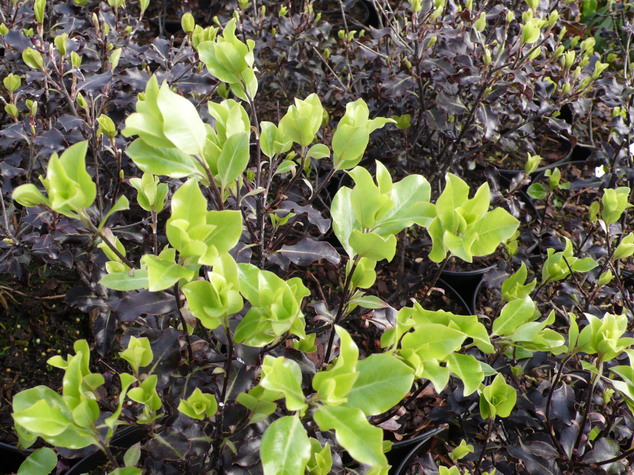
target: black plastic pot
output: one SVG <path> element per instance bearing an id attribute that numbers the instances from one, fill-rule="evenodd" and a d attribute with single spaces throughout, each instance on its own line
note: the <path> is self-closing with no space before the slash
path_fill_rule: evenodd
<path id="1" fill-rule="evenodd" d="M 129 426 L 117 432 L 111 441 L 110 446 L 114 452 L 126 450 L 136 443 L 144 440 L 147 436 L 147 430 L 140 426 Z M 88 473 L 105 465 L 107 461 L 105 454 L 98 450 L 81 459 L 72 466 L 66 473 L 66 475 L 78 475 Z"/>
<path id="2" fill-rule="evenodd" d="M 22 463 L 33 450 L 21 450 L 17 447 L 12 445 L 0 442 L 0 459 L 1 463 L 0 468 L 0 473 L 16 473 Z"/>
<path id="3" fill-rule="evenodd" d="M 433 429 L 413 438 L 395 443 L 387 454 L 388 461 L 392 466 L 389 473 L 391 475 L 401 475 L 405 474 L 407 469 L 412 462 L 418 455 L 427 451 L 433 438 L 447 430 L 447 428 L 442 427 Z"/>
<path id="4" fill-rule="evenodd" d="M 466 308 L 472 315 L 476 315 L 477 307 L 476 303 L 478 293 L 482 284 L 484 275 L 495 267 L 493 265 L 485 268 L 466 271 L 453 271 L 443 270 L 439 282 L 441 286 L 445 285 L 451 288 L 462 300 Z"/>

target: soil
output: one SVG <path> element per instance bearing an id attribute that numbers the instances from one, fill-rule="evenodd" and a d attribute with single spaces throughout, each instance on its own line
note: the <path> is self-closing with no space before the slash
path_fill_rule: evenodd
<path id="1" fill-rule="evenodd" d="M 61 388 L 62 372 L 45 364 L 48 358 L 60 354 L 64 356 L 73 352 L 73 343 L 78 339 L 90 337 L 88 316 L 80 311 L 68 308 L 64 300 L 66 288 L 69 284 L 51 276 L 28 286 L 12 283 L 10 288 L 0 285 L 0 366 L 2 370 L 0 377 L 1 396 L 0 409 L 0 441 L 13 444 L 18 440 L 13 431 L 13 422 L 11 416 L 11 404 L 14 395 L 23 390 L 39 385 L 45 385 L 54 388 Z"/>

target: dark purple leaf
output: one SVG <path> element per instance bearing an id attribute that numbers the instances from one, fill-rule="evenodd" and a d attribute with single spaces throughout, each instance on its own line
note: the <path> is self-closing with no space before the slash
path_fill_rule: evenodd
<path id="1" fill-rule="evenodd" d="M 306 238 L 292 246 L 284 245 L 279 252 L 286 257 L 292 262 L 297 265 L 309 265 L 318 260 L 325 259 L 336 265 L 339 264 L 341 257 L 332 245 L 325 241 L 316 241 L 309 238 Z"/>
<path id="2" fill-rule="evenodd" d="M 101 88 L 106 85 L 111 81 L 112 77 L 112 72 L 105 72 L 107 73 L 97 74 L 92 76 L 86 77 L 85 81 L 84 81 L 78 85 L 78 91 L 84 91 L 93 92 Z"/>
<path id="3" fill-rule="evenodd" d="M 33 46 L 30 40 L 20 31 L 12 30 L 3 36 L 4 41 L 10 46 L 20 52 L 20 53 L 27 48 Z"/>
<path id="4" fill-rule="evenodd" d="M 287 210 L 295 212 L 297 215 L 302 214 L 306 214 L 308 221 L 317 227 L 322 234 L 326 233 L 330 227 L 330 219 L 324 218 L 322 217 L 321 213 L 311 206 L 301 206 L 294 202 L 290 201 L 284 201 L 279 208 L 281 210 Z"/>
<path id="5" fill-rule="evenodd" d="M 164 292 L 151 292 L 147 290 L 141 290 L 140 292 L 129 295 L 122 299 L 116 310 L 116 312 L 120 321 L 129 322 L 133 321 L 138 317 L 142 315 L 166 315 L 176 310 L 176 304 L 174 296 Z"/>

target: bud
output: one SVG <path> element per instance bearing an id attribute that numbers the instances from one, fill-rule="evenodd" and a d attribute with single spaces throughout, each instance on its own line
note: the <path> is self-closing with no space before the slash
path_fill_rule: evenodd
<path id="1" fill-rule="evenodd" d="M 81 93 L 78 93 L 76 97 L 77 104 L 84 109 L 88 109 L 88 105 L 85 99 Z"/>
<path id="2" fill-rule="evenodd" d="M 99 125 L 97 133 L 105 135 L 110 138 L 114 138 L 117 134 L 117 130 L 115 125 L 111 118 L 106 115 L 102 114 L 96 119 Z"/>
<path id="3" fill-rule="evenodd" d="M 578 66 L 582 68 L 586 66 L 590 62 L 588 56 L 583 56 L 582 60 L 579 62 Z"/>
<path id="4" fill-rule="evenodd" d="M 15 92 L 21 85 L 21 79 L 18 75 L 11 73 L 3 79 L 3 83 L 6 89 L 11 93 Z"/>
<path id="5" fill-rule="evenodd" d="M 142 14 L 146 11 L 149 6 L 150 2 L 150 0 L 140 0 L 140 4 L 141 14 Z"/>
<path id="6" fill-rule="evenodd" d="M 288 9 L 285 5 L 281 5 L 283 6 L 280 6 L 278 14 L 279 17 L 285 17 L 288 13 Z"/>
<path id="7" fill-rule="evenodd" d="M 240 9 L 245 10 L 250 6 L 251 2 L 251 0 L 238 0 L 238 2 Z"/>
<path id="8" fill-rule="evenodd" d="M 38 102 L 27 99 L 25 102 L 31 116 L 36 116 L 37 114 Z"/>
<path id="9" fill-rule="evenodd" d="M 324 58 L 327 59 L 329 58 L 331 54 L 331 50 L 329 48 L 325 48 L 323 54 Z"/>
<path id="10" fill-rule="evenodd" d="M 577 46 L 579 44 L 580 38 L 579 36 L 574 36 L 571 40 L 570 47 L 573 48 Z"/>
<path id="11" fill-rule="evenodd" d="M 70 54 L 71 63 L 73 67 L 79 68 L 82 62 L 82 57 L 77 53 L 73 51 Z"/>
<path id="12" fill-rule="evenodd" d="M 507 23 L 511 23 L 514 19 L 515 17 L 514 12 L 513 12 L 509 10 L 506 15 L 506 21 Z"/>
<path id="13" fill-rule="evenodd" d="M 609 67 L 609 63 L 603 63 L 599 61 L 596 61 L 594 71 L 592 75 L 592 79 L 598 79 L 605 70 Z"/>
<path id="14" fill-rule="evenodd" d="M 542 161 L 542 157 L 539 155 L 531 155 L 529 152 L 528 155 L 527 161 L 525 165 L 525 173 L 530 174 L 536 171 L 539 166 L 540 162 Z"/>
<path id="15" fill-rule="evenodd" d="M 619 259 L 626 259 L 634 255 L 634 233 L 630 233 L 623 239 L 614 252 L 613 258 L 614 260 Z"/>
<path id="16" fill-rule="evenodd" d="M 487 65 L 491 63 L 492 59 L 491 53 L 489 49 L 485 47 L 485 53 L 483 59 L 485 65 Z"/>
<path id="17" fill-rule="evenodd" d="M 485 29 L 486 25 L 486 13 L 482 12 L 479 17 L 474 23 L 474 27 L 477 32 L 481 32 Z"/>
<path id="18" fill-rule="evenodd" d="M 594 37 L 589 37 L 581 42 L 580 45 L 582 52 L 588 55 L 592 55 L 594 52 L 594 48 L 596 44 L 596 41 Z"/>
<path id="19" fill-rule="evenodd" d="M 118 66 L 122 51 L 122 48 L 117 48 L 111 53 L 109 57 L 110 67 L 111 71 L 114 71 L 116 68 Z"/>
<path id="20" fill-rule="evenodd" d="M 408 58 L 404 58 L 403 61 L 403 62 L 408 69 L 412 69 L 412 64 L 409 60 Z"/>
<path id="21" fill-rule="evenodd" d="M 564 68 L 568 70 L 571 68 L 575 61 L 576 55 L 575 51 L 571 50 L 563 54 L 563 56 L 561 59 L 561 63 Z"/>
<path id="22" fill-rule="evenodd" d="M 567 32 L 567 27 L 565 26 L 563 26 L 560 31 L 560 32 L 558 36 L 558 41 L 562 41 Z"/>
<path id="23" fill-rule="evenodd" d="M 34 69 L 43 69 L 44 64 L 42 55 L 37 51 L 31 48 L 26 48 L 22 53 L 22 58 L 25 63 L 30 67 Z"/>
<path id="24" fill-rule="evenodd" d="M 4 107 L 5 112 L 10 116 L 13 118 L 17 118 L 18 114 L 18 110 L 15 104 L 6 104 Z"/>
<path id="25" fill-rule="evenodd" d="M 196 49 L 201 42 L 204 41 L 204 30 L 200 25 L 196 25 L 193 30 L 191 34 L 191 38 L 192 46 Z"/>
<path id="26" fill-rule="evenodd" d="M 419 12 L 422 8 L 422 0 L 409 0 L 409 3 L 412 10 L 415 13 Z"/>
<path id="27" fill-rule="evenodd" d="M 439 7 L 435 9 L 430 17 L 430 20 L 433 21 L 437 20 L 441 15 L 443 11 L 444 7 Z"/>
<path id="28" fill-rule="evenodd" d="M 559 14 L 557 10 L 554 10 L 549 14 L 547 23 L 548 27 L 549 28 L 553 28 L 553 27 L 557 22 L 559 18 Z"/>
<path id="29" fill-rule="evenodd" d="M 533 10 L 528 10 L 522 13 L 522 22 L 526 23 L 533 19 L 534 15 L 533 14 Z"/>
<path id="30" fill-rule="evenodd" d="M 27 37 L 31 37 L 34 35 L 34 31 L 33 28 L 23 28 L 22 33 Z"/>
<path id="31" fill-rule="evenodd" d="M 557 59 L 558 58 L 564 53 L 565 49 L 563 45 L 561 45 L 557 47 L 557 48 L 553 53 L 553 59 Z"/>
<path id="32" fill-rule="evenodd" d="M 531 52 L 528 58 L 530 60 L 532 60 L 536 58 L 540 55 L 542 50 L 541 46 L 537 48 L 532 52 Z"/>
<path id="33" fill-rule="evenodd" d="M 38 24 L 42 24 L 44 20 L 46 4 L 46 0 L 35 0 L 34 3 L 34 10 L 36 21 Z"/>
<path id="34" fill-rule="evenodd" d="M 181 16 L 181 26 L 183 30 L 184 31 L 189 34 L 189 33 L 193 32 L 196 25 L 195 20 L 193 16 L 190 12 L 187 12 Z"/>
<path id="35" fill-rule="evenodd" d="M 54 38 L 54 42 L 55 46 L 59 53 L 62 58 L 66 55 L 67 49 L 68 34 L 66 33 L 62 33 L 64 34 L 59 35 Z"/>
<path id="36" fill-rule="evenodd" d="M 438 39 L 438 37 L 436 36 L 434 36 L 430 38 L 427 44 L 427 48 L 429 48 L 433 47 L 436 43 Z"/>
<path id="37" fill-rule="evenodd" d="M 522 27 L 522 44 L 530 44 L 534 43 L 539 40 L 541 32 L 540 28 L 537 26 L 539 22 L 538 19 L 532 19 L 526 23 Z"/>
<path id="38" fill-rule="evenodd" d="M 611 270 L 602 273 L 599 278 L 599 285 L 603 286 L 609 284 L 614 278 L 614 276 Z"/>
<path id="39" fill-rule="evenodd" d="M 101 27 L 103 31 L 105 36 L 106 36 L 109 34 L 110 30 L 110 26 L 108 23 L 104 22 L 103 22 L 101 26 Z"/>
<path id="40" fill-rule="evenodd" d="M 540 0 L 525 0 L 530 9 L 535 10 L 538 8 L 540 2 L 538 1 Z"/>
<path id="41" fill-rule="evenodd" d="M 466 0 L 465 5 L 465 10 L 467 11 L 471 11 L 473 6 L 473 0 Z"/>
<path id="42" fill-rule="evenodd" d="M 564 94 L 570 92 L 571 88 L 571 86 L 569 82 L 566 82 L 562 87 L 562 91 Z"/>
<path id="43" fill-rule="evenodd" d="M 100 25 L 98 17 L 96 13 L 93 13 L 91 17 L 91 20 L 95 29 L 97 33 L 98 35 L 100 30 Z"/>

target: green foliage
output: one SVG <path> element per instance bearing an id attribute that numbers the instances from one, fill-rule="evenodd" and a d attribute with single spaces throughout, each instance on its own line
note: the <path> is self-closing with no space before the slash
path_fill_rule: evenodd
<path id="1" fill-rule="evenodd" d="M 311 449 L 311 444 L 306 431 L 297 415 L 283 417 L 273 422 L 267 429 L 262 438 L 260 450 L 264 473 L 271 474 L 303 475 L 312 454 Z"/>
<path id="2" fill-rule="evenodd" d="M 610 361 L 622 353 L 634 343 L 634 338 L 628 337 L 622 337 L 627 329 L 628 320 L 625 314 L 617 315 L 606 313 L 602 319 L 598 318 L 590 314 L 586 314 L 589 324 L 582 329 L 579 336 L 576 350 L 589 354 L 597 354 L 601 361 Z"/>
<path id="3" fill-rule="evenodd" d="M 250 39 L 243 43 L 235 36 L 236 23 L 234 18 L 225 25 L 222 35 L 217 35 L 213 41 L 204 41 L 198 44 L 197 48 L 201 59 L 205 64 L 210 73 L 221 81 L 228 83 L 233 93 L 242 100 L 248 101 L 253 99 L 257 93 L 258 85 L 257 79 L 253 70 L 254 56 L 253 50 L 255 45 L 254 41 Z"/>
<path id="4" fill-rule="evenodd" d="M 241 293 L 252 306 L 237 327 L 235 333 L 235 340 L 250 346 L 262 347 L 275 341 L 283 335 L 288 332 L 301 337 L 305 336 L 304 328 L 305 324 L 301 308 L 302 299 L 309 295 L 309 291 L 298 278 L 285 281 L 273 273 L 261 270 L 250 264 L 238 264 L 238 273 Z"/>
<path id="5" fill-rule="evenodd" d="M 342 187 L 334 197 L 331 209 L 335 234 L 351 258 L 357 256 L 373 261 L 393 258 L 396 247 L 396 234 L 416 223 L 425 227 L 433 220 L 433 207 L 429 202 L 431 190 L 429 184 L 425 178 L 419 175 L 411 175 L 397 183 L 393 184 L 389 173 L 382 163 L 377 161 L 376 184 L 366 168 L 358 167 L 349 172 L 355 183 L 354 189 Z"/>
<path id="6" fill-rule="evenodd" d="M 153 353 L 148 339 L 144 337 L 138 338 L 131 336 L 128 345 L 127 349 L 120 353 L 121 357 L 128 362 L 134 373 L 134 374 L 138 374 L 139 368 L 148 366 L 153 361 Z"/>
<path id="7" fill-rule="evenodd" d="M 428 311 L 415 302 L 413 307 L 401 309 L 398 314 L 396 327 L 383 335 L 381 342 L 383 346 L 395 347 L 399 343 L 398 354 L 414 369 L 416 377 L 422 377 L 431 380 L 438 392 L 445 388 L 451 373 L 463 381 L 465 395 L 471 394 L 477 389 L 484 378 L 484 373 L 480 364 L 473 355 L 458 353 L 467 338 L 473 339 L 475 345 L 486 353 L 493 353 L 493 349 L 486 328 L 478 320 L 476 316 L 463 316 L 443 311 Z"/>
<path id="8" fill-rule="evenodd" d="M 24 206 L 44 205 L 57 212 L 76 219 L 78 214 L 93 204 L 96 196 L 96 186 L 87 172 L 85 165 L 85 157 L 88 143 L 84 140 L 70 147 L 62 153 L 61 157 L 54 153 L 50 158 L 46 178 L 40 178 L 49 197 L 45 197 L 33 184 L 22 185 L 16 188 L 13 194 L 13 199 Z"/>
<path id="9" fill-rule="evenodd" d="M 567 238 L 565 238 L 565 247 L 563 251 L 556 252 L 555 249 L 549 248 L 547 251 L 547 258 L 542 267 L 542 282 L 552 282 L 562 280 L 569 276 L 571 272 L 587 272 L 595 268 L 598 264 L 590 257 L 579 259 L 573 255 L 573 251 L 572 242 Z"/>
<path id="10" fill-rule="evenodd" d="M 490 385 L 483 388 L 480 395 L 480 413 L 483 419 L 494 419 L 496 416 L 504 418 L 509 416 L 515 406 L 517 398 L 516 390 L 505 382 L 504 377 L 499 373 Z"/>
<path id="11" fill-rule="evenodd" d="M 30 454 L 20 466 L 17 475 L 48 475 L 54 470 L 57 464 L 57 456 L 52 449 L 46 447 L 37 450 Z"/>
<path id="12" fill-rule="evenodd" d="M 494 252 L 498 245 L 512 237 L 519 225 L 519 221 L 500 207 L 488 212 L 490 204 L 490 192 L 488 184 L 483 184 L 476 192 L 473 198 L 469 199 L 469 187 L 462 179 L 450 173 L 446 176 L 446 186 L 435 205 L 436 215 L 428 228 L 433 245 L 429 258 L 436 262 L 441 262 L 450 253 L 467 262 L 472 262 L 473 257 L 485 256 Z"/>
<path id="13" fill-rule="evenodd" d="M 211 417 L 218 411 L 218 405 L 215 396 L 211 394 L 204 393 L 197 387 L 187 399 L 182 399 L 179 404 L 178 410 L 191 418 L 200 420 Z"/>
<path id="14" fill-rule="evenodd" d="M 517 299 L 522 299 L 528 296 L 535 289 L 536 283 L 536 279 L 526 284 L 527 274 L 527 269 L 525 263 L 522 263 L 519 269 L 502 283 L 501 287 L 501 291 L 503 299 L 508 302 Z"/>
<path id="15" fill-rule="evenodd" d="M 164 183 L 160 183 L 159 179 L 150 173 L 145 172 L 141 178 L 134 177 L 129 180 L 131 185 L 137 190 L 137 200 L 140 205 L 145 211 L 159 213 L 165 206 L 165 201 L 168 191 L 168 185 Z"/>
<path id="16" fill-rule="evenodd" d="M 631 189 L 628 187 L 619 187 L 617 188 L 605 188 L 602 200 L 602 211 L 601 215 L 604 222 L 609 225 L 618 221 L 626 210 L 634 206 L 628 202 Z"/>
<path id="17" fill-rule="evenodd" d="M 393 119 L 381 118 L 369 119 L 369 110 L 366 103 L 361 98 L 346 105 L 346 112 L 339 122 L 332 140 L 332 145 L 334 153 L 334 165 L 336 169 L 345 170 L 353 168 L 360 162 L 369 142 L 369 137 L 372 132 L 383 127 L 389 123 L 396 123 Z"/>

